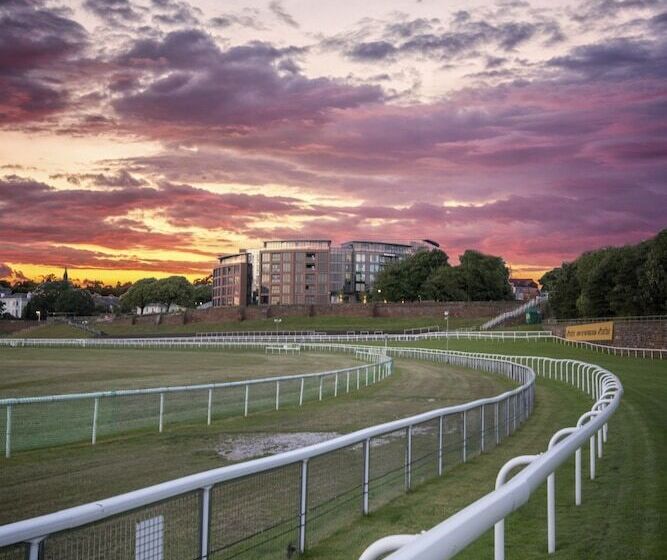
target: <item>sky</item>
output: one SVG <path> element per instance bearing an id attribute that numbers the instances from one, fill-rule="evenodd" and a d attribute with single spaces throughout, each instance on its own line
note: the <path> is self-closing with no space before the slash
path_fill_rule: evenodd
<path id="1" fill-rule="evenodd" d="M 453 262 L 466 248 L 503 256 L 515 275 L 535 277 L 591 248 L 639 242 L 667 226 L 667 0 L 520 1 L 358 0 L 189 1 L 181 0 L 0 0 L 0 276 L 16 280 L 69 270 L 71 278 L 113 282 L 181 274 L 193 279 L 209 274 L 216 256 L 276 238 L 437 240 Z"/>

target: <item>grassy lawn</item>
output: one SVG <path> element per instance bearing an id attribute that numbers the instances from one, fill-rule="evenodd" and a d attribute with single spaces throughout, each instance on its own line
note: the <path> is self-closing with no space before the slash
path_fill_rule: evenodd
<path id="1" fill-rule="evenodd" d="M 304 352 L 298 355 L 275 355 L 253 352 L 210 349 L 201 350 L 161 349 L 51 348 L 12 348 L 0 347 L 0 398 L 153 387 L 220 382 L 281 375 L 316 372 L 359 365 L 359 361 L 347 354 L 324 354 Z"/>
<path id="2" fill-rule="evenodd" d="M 565 347 L 551 343 L 450 341 L 450 349 L 577 358 L 604 366 L 619 376 L 626 388 L 621 407 L 611 423 L 604 458 L 599 463 L 595 482 L 584 478 L 582 507 L 573 506 L 573 460 L 564 465 L 557 473 L 557 553 L 552 557 L 567 559 L 661 559 L 667 547 L 665 524 L 667 486 L 665 465 L 667 458 L 665 419 L 667 391 L 667 362 L 617 357 Z M 413 533 L 430 528 L 493 489 L 496 474 L 504 462 L 516 455 L 535 453 L 545 450 L 549 437 L 559 428 L 573 425 L 581 413 L 590 408 L 591 401 L 568 387 L 539 378 L 534 416 L 497 450 L 456 467 L 439 479 L 429 482 L 367 517 L 343 529 L 311 550 L 306 557 L 321 559 L 356 559 L 367 545 L 388 534 Z M 523 559 L 546 558 L 546 484 L 525 506 L 506 520 L 506 549 L 508 558 Z M 492 530 L 460 554 L 457 559 L 493 558 Z M 587 454 L 583 453 L 584 473 L 587 473 Z M 442 343 L 432 342 L 424 346 L 442 347 Z"/>
<path id="3" fill-rule="evenodd" d="M 159 334 L 177 334 L 201 332 L 254 331 L 275 331 L 277 326 L 280 331 L 297 330 L 338 331 L 343 332 L 350 330 L 367 330 L 371 332 L 376 330 L 389 331 L 401 331 L 405 329 L 435 326 L 444 327 L 444 320 L 440 318 L 383 318 L 361 317 L 323 317 L 284 317 L 276 327 L 273 318 L 261 320 L 250 320 L 238 322 L 204 323 L 190 323 L 183 325 L 114 325 L 101 323 L 93 325 L 109 335 L 119 336 Z M 449 323 L 449 329 L 468 328 L 482 324 L 486 319 L 466 319 L 450 318 Z"/>
<path id="4" fill-rule="evenodd" d="M 67 324 L 54 324 L 44 323 L 44 324 L 32 327 L 26 330 L 18 331 L 9 336 L 11 338 L 89 338 L 93 336 L 91 333 L 71 326 Z"/>
<path id="5" fill-rule="evenodd" d="M 113 495 L 188 474 L 229 464 L 218 452 L 222 442 L 241 435 L 260 436 L 264 434 L 317 433 L 345 433 L 377 423 L 404 417 L 434 408 L 464 402 L 473 398 L 497 394 L 509 386 L 509 382 L 496 376 L 434 364 L 399 360 L 395 374 L 382 383 L 333 399 L 307 403 L 302 408 L 288 407 L 277 412 L 259 412 L 246 417 L 216 417 L 210 427 L 204 421 L 167 424 L 164 433 L 158 434 L 156 428 L 103 439 L 94 447 L 87 444 L 73 444 L 17 453 L 9 460 L 0 457 L 0 473 L 3 483 L 0 487 L 0 524 Z M 140 363 L 156 376 L 162 367 L 178 372 L 185 360 L 189 372 L 216 367 L 216 352 L 160 352 L 136 350 L 127 353 L 127 368 Z M 90 361 L 91 368 L 107 361 L 100 359 L 106 351 L 97 350 L 77 353 Z M 124 382 L 126 368 L 119 366 L 105 374 L 109 384 Z M 265 359 L 259 356 L 245 355 L 244 359 Z M 346 356 L 334 355 L 330 359 L 341 360 Z M 161 360 L 161 365 L 153 364 L 154 359 Z M 62 355 L 71 363 L 75 359 Z M 251 365 L 246 372 L 255 370 Z"/>

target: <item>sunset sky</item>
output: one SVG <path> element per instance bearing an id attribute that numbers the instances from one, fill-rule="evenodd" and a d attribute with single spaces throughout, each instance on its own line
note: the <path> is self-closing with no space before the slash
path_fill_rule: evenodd
<path id="1" fill-rule="evenodd" d="M 534 276 L 592 248 L 638 242 L 667 226 L 667 1 L 643 0 L 540 1 L 344 0 L 221 1 L 213 0 L 90 0 L 69 2 L 0 0 L 0 278 L 35 277 L 69 268 L 71 278 L 112 281 L 181 273 L 193 279 L 209 273 L 216 255 L 255 245 L 266 238 L 437 239 L 453 261 L 468 247 L 505 257 L 516 276 Z"/>

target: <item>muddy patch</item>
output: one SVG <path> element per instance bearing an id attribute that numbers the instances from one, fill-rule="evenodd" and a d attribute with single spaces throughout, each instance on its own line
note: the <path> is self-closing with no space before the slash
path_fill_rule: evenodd
<path id="1" fill-rule="evenodd" d="M 232 462 L 243 461 L 268 455 L 280 453 L 326 441 L 341 434 L 334 432 L 297 432 L 295 433 L 260 433 L 236 434 L 224 437 L 220 442 L 217 448 L 217 453 L 224 459 Z"/>

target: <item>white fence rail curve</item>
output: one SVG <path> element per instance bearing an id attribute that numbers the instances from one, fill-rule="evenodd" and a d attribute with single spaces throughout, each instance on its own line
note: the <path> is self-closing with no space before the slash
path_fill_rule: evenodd
<path id="1" fill-rule="evenodd" d="M 555 470 L 575 454 L 575 506 L 581 505 L 581 449 L 588 441 L 590 478 L 595 479 L 596 459 L 602 459 L 603 443 L 607 441 L 609 420 L 620 405 L 623 389 L 621 382 L 615 375 L 601 367 L 576 360 L 565 360 L 528 356 L 513 356 L 512 360 L 529 365 L 540 375 L 567 383 L 587 393 L 594 401 L 591 411 L 583 413 L 575 427 L 563 428 L 553 435 L 545 452 L 539 455 L 517 457 L 507 462 L 499 472 L 496 489 L 431 529 L 411 539 L 397 540 L 392 552 L 385 560 L 445 560 L 453 557 L 490 529 L 494 527 L 494 560 L 504 560 L 504 518 L 521 507 L 542 484 L 547 480 L 547 551 L 552 554 L 556 549 Z M 522 471 L 505 484 L 505 479 L 510 470 L 519 466 L 525 466 Z M 368 560 L 380 558 L 380 554 L 368 554 L 374 549 L 372 544 L 361 558 Z M 391 552 L 384 547 L 383 555 Z"/>
<path id="2" fill-rule="evenodd" d="M 32 449 L 88 440 L 95 446 L 100 434 L 114 435 L 135 429 L 153 427 L 161 433 L 167 420 L 179 421 L 200 419 L 210 425 L 214 416 L 248 416 L 249 411 L 279 409 L 282 404 L 302 405 L 306 401 L 334 397 L 375 384 L 393 373 L 393 360 L 377 348 L 360 353 L 347 345 L 302 344 L 298 347 L 308 351 L 348 353 L 365 363 L 359 365 L 314 373 L 284 375 L 236 381 L 200 384 L 10 398 L 0 398 L 0 445 L 7 459 L 15 451 Z M 274 347 L 269 343 L 225 343 L 224 348 L 240 348 L 244 350 L 266 350 Z"/>
<path id="3" fill-rule="evenodd" d="M 160 550 L 156 557 L 216 560 L 222 558 L 274 558 L 280 554 L 301 552 L 361 510 L 364 515 L 428 477 L 442 475 L 449 466 L 491 449 L 511 434 L 528 418 L 533 408 L 535 375 L 533 369 L 505 357 L 495 358 L 463 353 L 404 348 L 387 348 L 389 356 L 430 360 L 497 373 L 520 385 L 497 396 L 430 411 L 407 418 L 373 426 L 314 445 L 189 476 L 100 501 L 0 527 L 0 558 L 23 555 L 33 560 L 83 559 L 93 549 L 108 559 L 139 559 L 147 540 Z M 377 347 L 348 347 L 356 351 L 377 351 Z"/>

